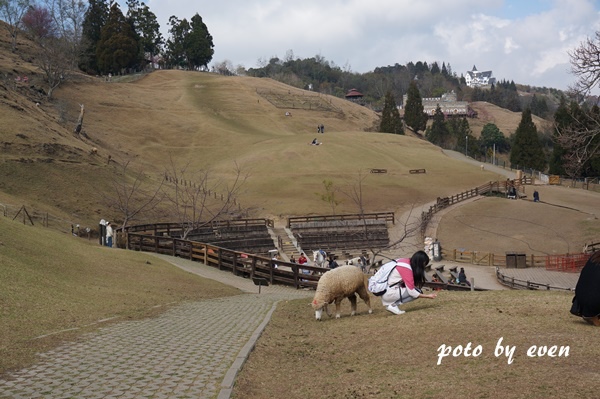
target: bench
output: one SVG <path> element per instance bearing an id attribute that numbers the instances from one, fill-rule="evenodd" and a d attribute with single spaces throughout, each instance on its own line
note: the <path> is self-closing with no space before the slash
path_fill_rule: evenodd
<path id="1" fill-rule="evenodd" d="M 435 275 L 442 283 L 447 284 L 448 284 L 448 280 L 447 279 L 443 274 L 441 270 L 438 270 L 436 267 L 436 271 L 434 273 Z"/>
<path id="2" fill-rule="evenodd" d="M 451 282 L 456 283 L 454 282 L 458 281 L 458 277 L 459 277 L 457 272 L 453 271 L 450 272 L 450 273 L 452 277 L 453 281 Z"/>
<path id="3" fill-rule="evenodd" d="M 410 172 L 408 173 L 413 174 L 419 174 L 426 173 L 426 169 L 413 169 L 408 171 Z"/>
<path id="4" fill-rule="evenodd" d="M 445 271 L 444 270 L 445 265 L 440 265 L 436 267 L 435 270 L 441 272 Z"/>
<path id="5" fill-rule="evenodd" d="M 458 267 L 456 266 L 452 267 L 448 270 L 451 272 L 458 273 Z"/>
<path id="6" fill-rule="evenodd" d="M 387 169 L 372 169 L 371 168 L 370 173 L 387 173 Z"/>

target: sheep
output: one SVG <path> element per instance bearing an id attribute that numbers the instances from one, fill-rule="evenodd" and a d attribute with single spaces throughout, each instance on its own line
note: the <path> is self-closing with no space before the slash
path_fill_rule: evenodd
<path id="1" fill-rule="evenodd" d="M 363 272 L 358 268 L 346 265 L 338 267 L 323 274 L 319 280 L 313 301 L 312 306 L 315 310 L 315 316 L 316 320 L 321 320 L 323 308 L 330 317 L 331 314 L 328 308 L 328 304 L 335 302 L 336 306 L 336 318 L 340 318 L 340 303 L 344 298 L 348 298 L 351 303 L 351 316 L 355 315 L 357 303 L 356 292 L 368 306 L 370 315 L 372 311 L 370 299 Z"/>

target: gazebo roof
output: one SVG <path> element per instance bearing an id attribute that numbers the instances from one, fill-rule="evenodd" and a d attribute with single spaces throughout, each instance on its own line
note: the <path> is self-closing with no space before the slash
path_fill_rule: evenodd
<path id="1" fill-rule="evenodd" d="M 349 91 L 348 92 L 345 96 L 346 98 L 353 97 L 363 97 L 363 94 L 359 92 L 355 89 L 354 88 Z"/>

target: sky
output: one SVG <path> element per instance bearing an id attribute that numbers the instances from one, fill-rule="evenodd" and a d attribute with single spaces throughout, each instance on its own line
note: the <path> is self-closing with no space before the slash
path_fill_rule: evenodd
<path id="1" fill-rule="evenodd" d="M 214 39 L 213 63 L 229 60 L 234 66 L 243 65 L 246 69 L 259 66 L 259 60 L 267 61 L 275 56 L 283 59 L 292 54 L 294 59 L 320 56 L 343 69 L 359 73 L 371 72 L 377 67 L 419 61 L 445 63 L 459 76 L 476 66 L 479 71 L 492 71 L 495 78 L 533 86 L 566 89 L 576 80 L 570 72 L 569 52 L 600 30 L 600 0 L 327 0 L 282 1 L 278 0 L 146 0 L 146 4 L 157 17 L 163 36 L 168 37 L 168 20 L 170 16 L 189 19 L 198 12 Z"/>

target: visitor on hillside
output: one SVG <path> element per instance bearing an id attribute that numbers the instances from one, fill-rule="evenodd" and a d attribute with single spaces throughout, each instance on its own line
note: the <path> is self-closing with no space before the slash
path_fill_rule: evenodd
<path id="1" fill-rule="evenodd" d="M 539 194 L 537 190 L 535 190 L 533 194 L 533 196 L 534 202 L 538 202 L 540 201 L 539 196 Z"/>
<path id="2" fill-rule="evenodd" d="M 106 246 L 113 248 L 113 243 L 114 231 L 112 226 L 113 226 L 111 222 L 107 222 L 106 229 Z"/>
<path id="3" fill-rule="evenodd" d="M 458 283 L 461 284 L 465 284 L 468 286 L 470 286 L 470 282 L 468 280 L 465 272 L 463 267 L 461 267 L 458 277 Z"/>
<path id="4" fill-rule="evenodd" d="M 575 288 L 575 294 L 572 303 L 571 313 L 582 318 L 589 323 L 596 326 L 600 326 L 600 251 L 593 253 L 581 271 L 578 281 Z"/>
<path id="5" fill-rule="evenodd" d="M 295 260 L 293 253 L 290 257 L 290 263 L 296 263 L 296 258 Z"/>
<path id="6" fill-rule="evenodd" d="M 322 123 L 320 126 L 320 133 L 323 134 L 324 134 L 324 126 Z"/>
<path id="7" fill-rule="evenodd" d="M 317 133 L 321 133 L 321 128 L 319 124 L 317 127 Z"/>
<path id="8" fill-rule="evenodd" d="M 311 145 L 318 145 L 317 137 L 316 139 L 315 137 L 311 143 Z"/>
<path id="9" fill-rule="evenodd" d="M 398 306 L 412 301 L 419 298 L 436 299 L 437 293 L 427 294 L 423 294 L 421 289 L 425 282 L 425 268 L 430 261 L 428 255 L 423 251 L 416 251 L 410 259 L 406 258 L 396 259 L 396 266 L 391 272 L 388 278 L 388 288 L 384 295 L 381 296 L 383 306 L 389 311 L 398 315 L 405 313 L 405 311 L 399 309 Z"/>

